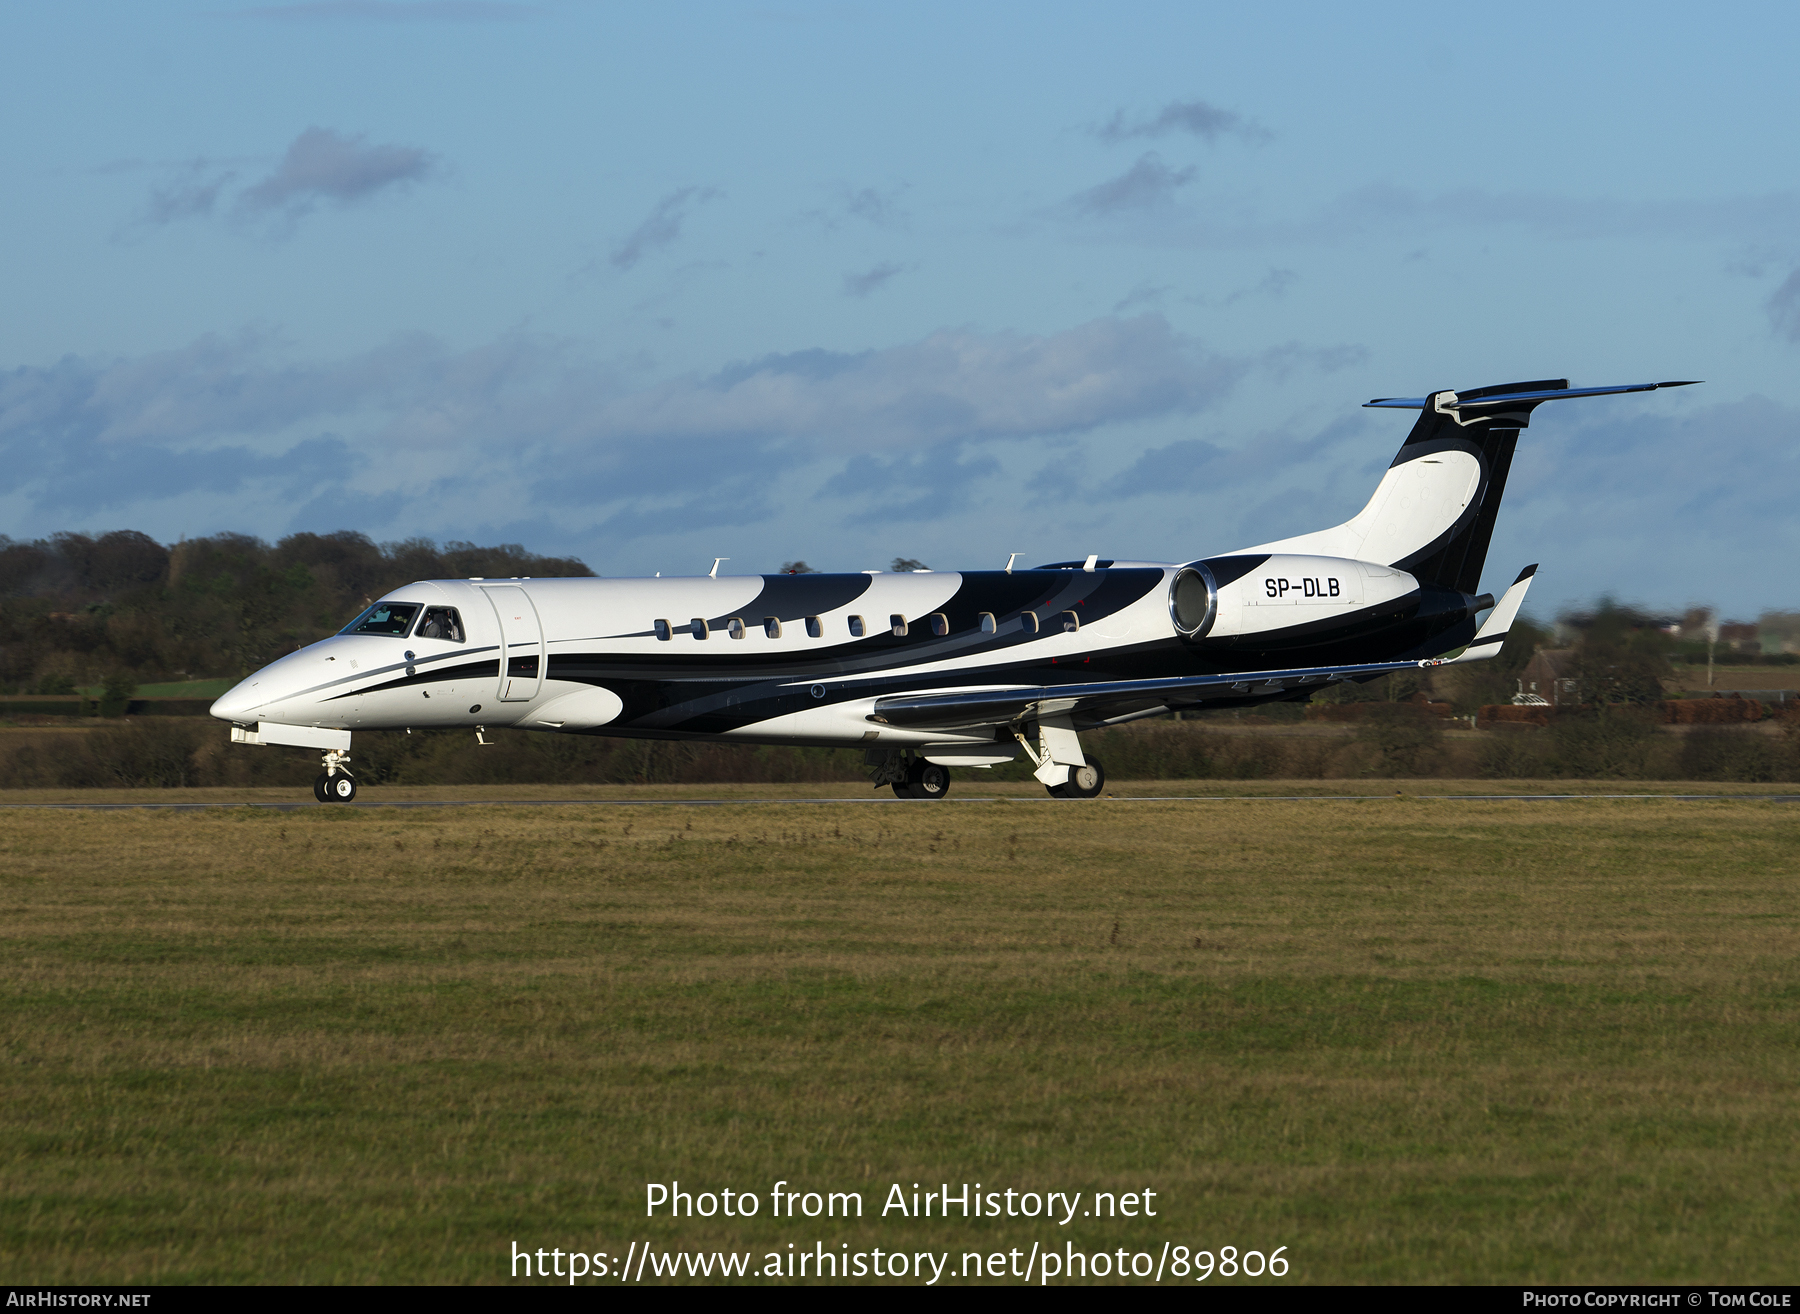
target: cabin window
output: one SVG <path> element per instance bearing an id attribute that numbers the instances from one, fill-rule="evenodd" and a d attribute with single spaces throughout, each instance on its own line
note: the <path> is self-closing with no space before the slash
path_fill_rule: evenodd
<path id="1" fill-rule="evenodd" d="M 772 639 L 778 639 L 782 637 L 782 626 L 778 617 L 765 617 L 763 623 L 763 629 L 766 637 Z"/>
<path id="2" fill-rule="evenodd" d="M 822 622 L 818 616 L 810 616 L 805 619 L 805 630 L 808 637 L 816 639 L 822 637 Z"/>
<path id="3" fill-rule="evenodd" d="M 979 616 L 979 630 L 985 634 L 995 634 L 997 630 L 997 623 L 993 613 L 983 612 Z"/>
<path id="4" fill-rule="evenodd" d="M 1021 625 L 1025 632 L 1034 634 L 1039 632 L 1039 619 L 1035 613 L 1031 611 L 1021 613 Z"/>
<path id="5" fill-rule="evenodd" d="M 657 619 L 652 622 L 656 639 L 663 641 L 669 641 L 673 635 L 669 621 L 665 619 Z"/>
<path id="6" fill-rule="evenodd" d="M 848 618 L 848 627 L 850 635 L 855 638 L 865 637 L 865 626 L 863 616 L 853 615 Z"/>
<path id="7" fill-rule="evenodd" d="M 705 618 L 693 618 L 690 623 L 691 632 L 696 640 L 706 640 L 709 635 L 709 627 Z"/>
<path id="8" fill-rule="evenodd" d="M 447 607 L 426 607 L 415 637 L 423 639 L 437 639 L 457 643 L 466 641 L 458 610 Z"/>
<path id="9" fill-rule="evenodd" d="M 727 620 L 725 628 L 729 638 L 736 640 L 741 640 L 745 637 L 746 629 L 743 619 L 738 617 L 732 617 Z"/>
<path id="10" fill-rule="evenodd" d="M 909 631 L 907 619 L 903 614 L 891 614 L 890 620 L 891 633 L 896 637 L 905 637 Z"/>
<path id="11" fill-rule="evenodd" d="M 509 656 L 507 673 L 509 677 L 522 678 L 534 678 L 538 675 L 539 657 L 536 653 L 528 656 Z"/>
<path id="12" fill-rule="evenodd" d="M 942 613 L 933 613 L 930 618 L 931 633 L 936 637 L 946 637 L 949 632 L 949 623 L 946 615 Z"/>
<path id="13" fill-rule="evenodd" d="M 1065 633 L 1076 633 L 1079 629 L 1079 618 L 1075 611 L 1064 611 L 1061 615 L 1062 628 Z"/>
<path id="14" fill-rule="evenodd" d="M 382 602 L 371 606 L 346 626 L 340 633 L 376 635 L 390 637 L 405 637 L 421 608 L 416 604 Z"/>

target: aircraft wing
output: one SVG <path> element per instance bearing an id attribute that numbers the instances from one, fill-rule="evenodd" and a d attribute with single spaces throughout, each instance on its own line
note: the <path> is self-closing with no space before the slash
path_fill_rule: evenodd
<path id="1" fill-rule="evenodd" d="M 1507 591 L 1469 645 L 1456 655 L 1431 659 L 1309 667 L 1158 679 L 1001 688 L 961 692 L 906 694 L 878 699 L 868 720 L 884 725 L 951 729 L 1001 724 L 1032 717 L 1070 715 L 1090 727 L 1174 710 L 1194 708 L 1214 699 L 1269 695 L 1405 670 L 1427 669 L 1451 663 L 1486 659 L 1498 654 L 1537 568 L 1528 567 Z"/>
<path id="2" fill-rule="evenodd" d="M 1093 725 L 1198 706 L 1212 699 L 1276 694 L 1292 689 L 1445 664 L 1439 659 L 1302 668 L 1158 679 L 1002 688 L 964 692 L 898 695 L 878 699 L 868 720 L 897 726 L 955 728 L 1006 723 L 1028 717 L 1072 714 Z"/>

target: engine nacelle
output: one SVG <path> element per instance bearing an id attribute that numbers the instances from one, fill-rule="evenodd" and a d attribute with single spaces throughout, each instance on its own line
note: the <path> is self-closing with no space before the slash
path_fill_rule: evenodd
<path id="1" fill-rule="evenodd" d="M 1169 610 L 1177 632 L 1189 640 L 1231 640 L 1240 636 L 1299 627 L 1329 626 L 1334 622 L 1379 611 L 1417 593 L 1420 583 L 1406 572 L 1375 563 L 1320 556 L 1283 554 L 1267 556 L 1213 558 L 1181 567 L 1170 585 Z"/>

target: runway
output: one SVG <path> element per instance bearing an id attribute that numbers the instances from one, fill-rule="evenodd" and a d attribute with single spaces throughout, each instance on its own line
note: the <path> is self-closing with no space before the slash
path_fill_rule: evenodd
<path id="1" fill-rule="evenodd" d="M 680 807 L 861 805 L 936 805 L 966 803 L 1047 804 L 1092 803 L 1232 803 L 1366 801 L 1522 802 L 1563 801 L 1740 801 L 1800 803 L 1800 794 L 1551 794 L 1436 794 L 1395 792 L 1382 794 L 1255 796 L 1110 796 L 1089 801 L 1026 796 L 971 796 L 929 800 L 901 799 L 889 796 L 813 798 L 450 800 L 365 801 L 325 804 L 313 801 L 239 803 L 217 802 L 161 803 L 34 803 L 0 804 L 0 810 L 164 811 L 191 812 L 241 808 L 286 812 L 324 808 L 395 809 L 491 807 L 625 807 L 676 806 Z"/>

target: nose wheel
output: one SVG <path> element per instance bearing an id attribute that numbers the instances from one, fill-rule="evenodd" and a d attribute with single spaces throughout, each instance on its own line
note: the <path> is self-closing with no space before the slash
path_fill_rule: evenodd
<path id="1" fill-rule="evenodd" d="M 355 799 L 357 792 L 357 786 L 353 777 L 347 772 L 340 769 L 335 773 L 323 773 L 316 779 L 314 787 L 315 797 L 322 803 L 349 803 Z"/>
<path id="2" fill-rule="evenodd" d="M 355 799 L 357 792 L 356 782 L 343 764 L 349 760 L 349 753 L 334 749 L 325 751 L 323 758 L 324 772 L 315 779 L 314 790 L 316 799 L 321 803 L 349 803 Z"/>

